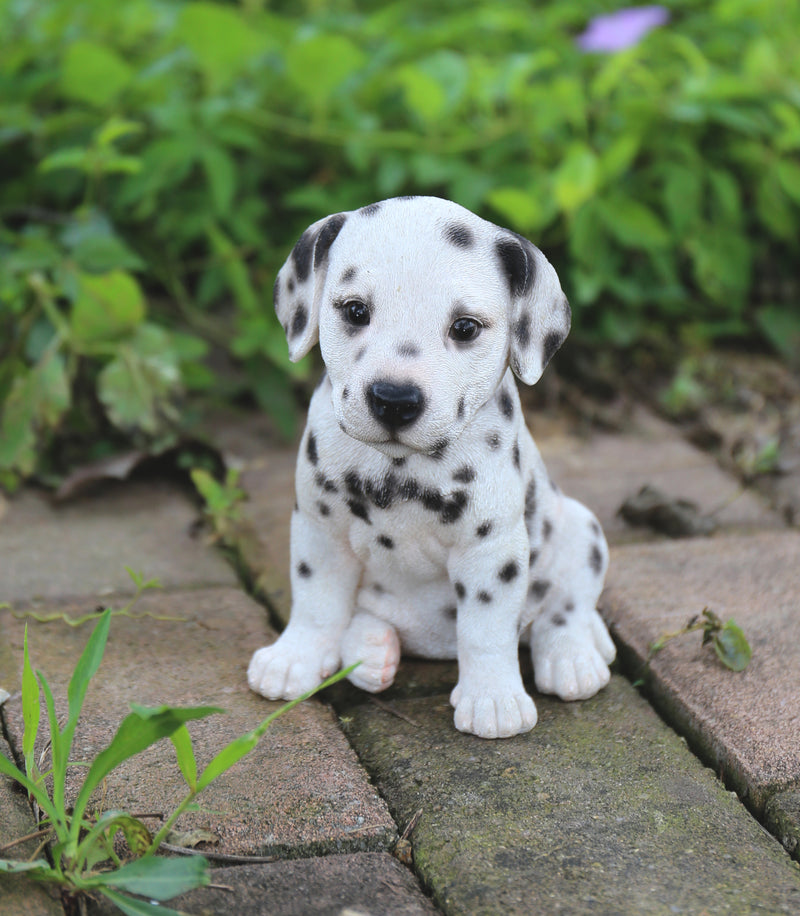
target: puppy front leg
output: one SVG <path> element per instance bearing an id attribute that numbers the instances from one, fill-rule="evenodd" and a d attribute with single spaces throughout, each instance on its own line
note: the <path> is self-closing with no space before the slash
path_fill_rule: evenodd
<path id="1" fill-rule="evenodd" d="M 536 724 L 537 716 L 534 702 L 524 689 L 518 662 L 518 628 L 527 589 L 528 537 L 522 522 L 510 536 L 487 539 L 481 545 L 453 557 L 450 564 L 450 573 L 458 599 L 457 628 L 459 679 L 449 699 L 455 709 L 454 722 L 457 729 L 485 738 L 507 737 L 529 731 Z"/>
<path id="2" fill-rule="evenodd" d="M 340 662 L 340 641 L 353 612 L 355 593 L 361 573 L 361 565 L 347 545 L 331 536 L 329 532 L 299 509 L 292 515 L 291 532 L 291 557 L 292 609 L 289 624 L 276 642 L 255 652 L 248 667 L 248 682 L 252 690 L 270 699 L 293 699 L 315 688 L 338 669 Z"/>

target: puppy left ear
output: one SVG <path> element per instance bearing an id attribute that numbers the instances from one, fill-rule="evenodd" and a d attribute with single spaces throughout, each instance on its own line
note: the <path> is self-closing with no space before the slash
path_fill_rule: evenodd
<path id="1" fill-rule="evenodd" d="M 327 271 L 329 250 L 342 228 L 347 218 L 347 213 L 339 213 L 315 222 L 303 233 L 279 272 L 274 285 L 274 306 L 280 322 L 287 336 L 290 359 L 294 362 L 305 356 L 318 341 L 320 303 Z"/>
<path id="2" fill-rule="evenodd" d="M 571 323 L 571 311 L 554 269 L 539 249 L 522 237 L 509 232 L 495 242 L 495 251 L 509 288 L 510 298 L 509 314 L 510 322 L 509 363 L 515 374 L 525 383 L 531 385 L 538 381 L 549 361 L 568 335 Z"/>

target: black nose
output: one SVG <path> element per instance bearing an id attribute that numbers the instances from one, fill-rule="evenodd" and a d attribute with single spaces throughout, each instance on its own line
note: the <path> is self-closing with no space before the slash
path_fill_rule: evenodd
<path id="1" fill-rule="evenodd" d="M 372 415 L 384 426 L 393 431 L 409 425 L 414 422 L 421 413 L 424 406 L 424 398 L 420 389 L 412 385 L 401 385 L 386 381 L 377 381 L 367 388 L 367 400 Z"/>

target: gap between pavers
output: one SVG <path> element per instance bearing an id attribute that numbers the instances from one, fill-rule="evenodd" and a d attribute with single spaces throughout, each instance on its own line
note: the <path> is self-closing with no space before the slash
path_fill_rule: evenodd
<path id="1" fill-rule="evenodd" d="M 800 594 L 800 534 L 786 530 L 743 536 L 730 536 L 614 548 L 602 608 L 616 639 L 621 643 L 627 668 L 635 676 L 646 677 L 652 697 L 670 723 L 689 738 L 705 759 L 716 766 L 760 815 L 768 797 L 778 791 L 800 787 L 800 618 L 797 601 Z M 702 647 L 699 632 L 670 641 L 652 660 L 647 671 L 644 666 L 650 644 L 665 633 L 678 630 L 707 606 L 723 619 L 733 618 L 743 629 L 754 651 L 747 670 L 735 674 L 720 664 L 710 646 Z"/>
<path id="2" fill-rule="evenodd" d="M 609 687 L 589 701 L 571 704 L 536 696 L 540 721 L 530 734 L 494 743 L 455 732 L 447 696 L 393 698 L 392 713 L 365 700 L 343 710 L 350 739 L 381 790 L 401 826 L 420 815 L 411 835 L 415 867 L 436 902 L 447 914 L 543 913 L 644 916 L 680 913 L 793 914 L 800 911 L 800 869 L 750 815 L 735 795 L 728 792 L 624 679 L 615 675 Z"/>
<path id="3" fill-rule="evenodd" d="M 265 610 L 237 589 L 211 588 L 188 591 L 147 593 L 133 610 L 176 619 L 114 617 L 104 661 L 90 688 L 75 739 L 73 759 L 91 759 L 108 743 L 131 702 L 147 705 L 215 705 L 229 712 L 189 724 L 200 768 L 234 738 L 250 730 L 278 707 L 249 691 L 245 673 L 252 651 L 276 637 L 267 627 Z M 200 795 L 201 812 L 184 814 L 177 828 L 204 827 L 216 837 L 215 853 L 291 857 L 333 852 L 389 849 L 396 837 L 395 825 L 341 731 L 331 710 L 314 698 L 276 720 L 253 751 Z M 171 812 L 186 792 L 171 744 L 166 740 L 118 768 L 107 780 L 103 806 L 143 813 Z M 33 665 L 44 672 L 56 696 L 59 713 L 65 712 L 67 683 L 89 634 L 89 624 L 74 629 L 60 622 L 41 623 L 28 619 L 29 644 Z M 0 644 L 6 640 L 17 663 L 12 677 L 6 672 L 0 685 L 14 695 L 20 684 L 24 621 L 0 610 Z M 13 697 L 3 707 L 9 733 L 16 746 L 21 746 L 22 720 L 19 696 Z M 48 606 L 76 617 L 94 607 L 91 598 L 82 604 Z M 69 790 L 74 793 L 84 770 L 71 771 Z"/>
<path id="4" fill-rule="evenodd" d="M 170 900 L 168 906 L 190 913 L 201 913 L 205 916 L 263 916 L 268 913 L 277 916 L 419 916 L 433 916 L 438 911 L 421 891 L 413 875 L 387 853 L 356 853 L 349 855 L 335 855 L 261 865 L 247 865 L 215 869 L 212 874 L 213 887 L 196 890 Z M 118 911 L 106 903 L 96 908 L 97 916 L 117 916 Z"/>
<path id="5" fill-rule="evenodd" d="M 158 578 L 165 587 L 194 587 L 206 585 L 236 585 L 236 575 L 219 551 L 209 546 L 195 525 L 200 513 L 181 489 L 168 481 L 140 480 L 100 486 L 95 493 L 57 506 L 39 491 L 26 490 L 8 500 L 5 514 L 0 521 L 0 600 L 14 603 L 133 592 L 133 586 L 125 566 L 150 578 Z"/>
<path id="6" fill-rule="evenodd" d="M 14 876 L 0 873 L 0 896 L 2 916 L 64 916 L 59 893 L 56 888 L 40 883 L 23 874 Z M 36 827 L 31 809 L 27 803 L 24 792 L 18 790 L 15 783 L 4 775 L 0 774 L 0 848 L 35 831 Z M 33 856 L 39 845 L 39 840 L 32 839 L 0 852 L 0 858 L 25 860 Z M 10 749 L 0 735 L 0 753 L 12 760 Z"/>

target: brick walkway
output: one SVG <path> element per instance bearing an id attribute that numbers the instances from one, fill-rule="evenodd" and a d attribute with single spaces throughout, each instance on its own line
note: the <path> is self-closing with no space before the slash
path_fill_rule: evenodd
<path id="1" fill-rule="evenodd" d="M 800 834 L 800 534 L 786 528 L 761 497 L 747 491 L 719 511 L 713 537 L 674 541 L 626 525 L 616 513 L 621 502 L 647 482 L 712 512 L 737 492 L 738 483 L 661 421 L 641 410 L 626 433 L 583 436 L 541 415 L 530 418 L 553 479 L 598 512 L 612 545 L 612 565 L 601 607 L 621 651 L 610 687 L 588 702 L 569 704 L 536 695 L 540 721 L 529 735 L 491 743 L 455 732 L 447 698 L 456 676 L 455 664 L 404 660 L 396 685 L 376 699 L 343 685 L 279 718 L 254 752 L 201 796 L 203 810 L 185 816 L 180 827 L 201 827 L 214 834 L 215 883 L 230 889 L 197 891 L 169 904 L 191 912 L 257 914 L 593 913 L 691 914 L 800 913 Z M 164 588 L 148 594 L 136 608 L 153 616 L 114 619 L 106 657 L 89 693 L 74 752 L 85 760 L 104 747 L 130 703 L 217 704 L 230 711 L 190 728 L 202 761 L 277 707 L 248 692 L 244 674 L 251 652 L 273 636 L 266 610 L 244 590 L 219 551 L 196 534 L 197 510 L 185 493 L 163 482 L 138 481 L 109 487 L 56 509 L 33 490 L 0 505 L 0 599 L 13 607 L 0 611 L 0 687 L 12 695 L 2 707 L 1 753 L 19 753 L 21 738 L 20 681 L 24 612 L 84 614 L 100 603 L 122 605 L 131 589 L 124 565 L 160 579 Z M 255 592 L 268 598 L 277 619 L 288 615 L 288 521 L 293 502 L 293 450 L 271 446 L 252 420 L 218 430 L 225 451 L 245 462 L 242 480 L 249 497 L 240 550 Z M 105 805 L 141 813 L 171 810 L 182 786 L 171 746 L 164 743 L 119 770 L 107 781 Z M 673 642 L 644 670 L 647 645 L 707 607 L 743 626 L 755 651 L 749 668 L 739 675 L 723 669 L 696 633 Z M 31 654 L 61 700 L 89 628 L 28 620 Z M 62 913 L 57 897 L 27 880 L 0 878 L 3 916 Z M 33 828 L 25 801 L 5 780 L 0 782 L 0 846 Z M 398 837 L 411 821 L 412 870 L 393 856 Z M 247 862 L 247 857 L 275 857 L 276 862 Z M 644 696 L 630 684 L 642 675 Z"/>

